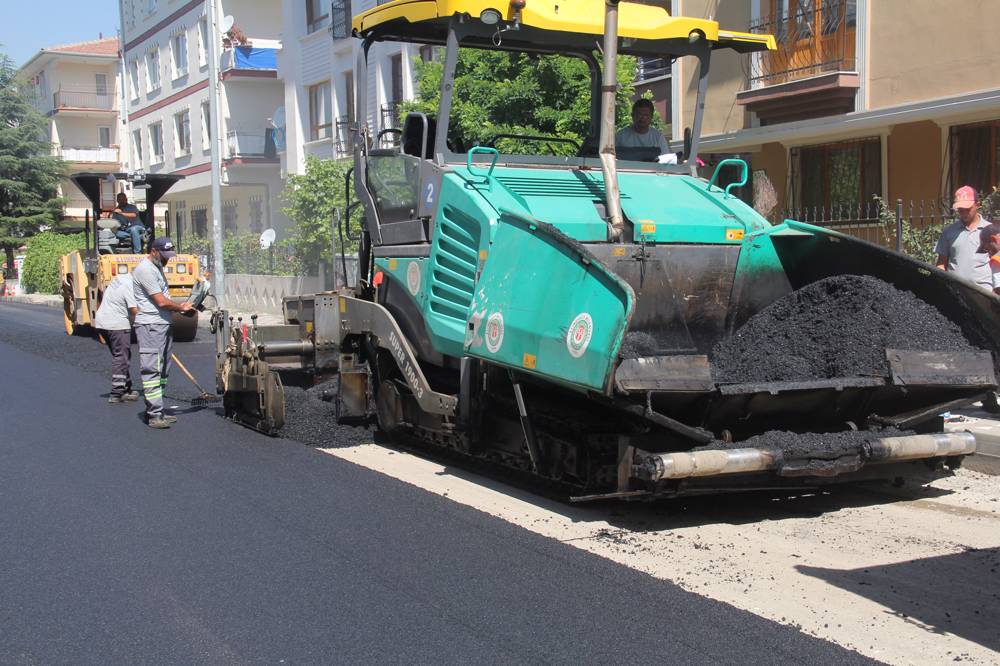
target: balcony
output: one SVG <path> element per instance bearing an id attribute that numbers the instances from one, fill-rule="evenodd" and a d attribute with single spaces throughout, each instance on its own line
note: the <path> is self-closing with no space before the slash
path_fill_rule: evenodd
<path id="1" fill-rule="evenodd" d="M 235 130 L 226 132 L 226 154 L 229 159 L 247 160 L 251 162 L 277 161 L 277 152 L 274 140 L 274 128 L 267 128 L 258 130 Z"/>
<path id="2" fill-rule="evenodd" d="M 53 94 L 53 104 L 52 113 L 68 111 L 90 111 L 113 112 L 117 110 L 117 96 L 111 91 L 106 89 L 86 88 L 61 88 Z"/>
<path id="3" fill-rule="evenodd" d="M 117 164 L 119 161 L 119 152 L 117 147 L 61 147 L 57 149 L 59 157 L 65 161 L 76 163 L 113 163 Z"/>
<path id="4" fill-rule="evenodd" d="M 250 41 L 255 46 L 239 46 L 227 48 L 221 53 L 220 71 L 223 79 L 238 77 L 245 78 L 277 78 L 277 55 L 281 48 L 280 41 L 274 40 L 255 39 Z"/>
<path id="5" fill-rule="evenodd" d="M 856 0 L 788 0 L 780 4 L 787 8 L 779 14 L 764 17 L 750 25 L 750 32 L 775 35 L 778 47 L 776 51 L 750 55 L 747 89 L 737 94 L 737 103 L 756 113 L 763 125 L 853 112 L 856 93 L 859 86 L 856 58 Z"/>

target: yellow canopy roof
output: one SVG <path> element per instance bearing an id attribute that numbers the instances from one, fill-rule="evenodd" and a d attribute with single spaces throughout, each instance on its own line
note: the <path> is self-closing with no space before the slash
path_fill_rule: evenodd
<path id="1" fill-rule="evenodd" d="M 502 0 L 393 0 L 353 17 L 354 33 L 364 36 L 373 31 L 399 40 L 441 42 L 449 20 L 453 15 L 466 14 L 475 21 L 488 9 L 496 10 L 508 21 L 513 19 L 514 12 L 509 3 Z M 716 21 L 683 17 L 671 17 L 664 8 L 623 2 L 619 5 L 618 35 L 625 40 L 635 40 L 626 50 L 634 53 L 643 52 L 643 41 L 686 40 L 692 32 L 698 32 L 716 48 L 731 48 L 741 53 L 776 49 L 774 36 L 722 30 Z M 520 36 L 517 31 L 504 32 L 504 42 L 529 42 L 540 31 L 559 33 L 569 36 L 586 37 L 604 35 L 604 0 L 527 0 L 521 14 L 521 26 L 534 29 Z M 657 52 L 650 43 L 651 52 Z"/>

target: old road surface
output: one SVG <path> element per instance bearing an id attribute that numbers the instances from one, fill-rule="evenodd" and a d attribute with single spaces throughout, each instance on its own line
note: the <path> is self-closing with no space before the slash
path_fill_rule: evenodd
<path id="1" fill-rule="evenodd" d="M 772 663 L 999 663 L 1000 503 L 996 479 L 964 471 L 927 489 L 856 488 L 796 497 L 757 496 L 637 505 L 617 504 L 570 506 L 436 460 L 372 444 L 370 433 L 345 428 L 344 441 L 324 449 L 250 432 L 188 402 L 198 392 L 175 370 L 166 395 L 181 419 L 170 431 L 151 431 L 142 424 L 139 405 L 106 405 L 108 354 L 95 341 L 65 336 L 59 310 L 2 303 L 0 315 L 0 664 L 109 663 L 553 662 Z M 177 345 L 177 353 L 205 386 L 212 387 L 212 349 L 206 330 L 195 343 Z"/>

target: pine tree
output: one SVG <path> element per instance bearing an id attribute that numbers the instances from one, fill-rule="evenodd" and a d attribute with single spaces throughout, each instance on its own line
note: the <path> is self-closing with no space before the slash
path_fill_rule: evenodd
<path id="1" fill-rule="evenodd" d="M 62 200 L 57 197 L 57 187 L 64 170 L 62 159 L 50 155 L 50 144 L 47 138 L 47 123 L 45 117 L 32 107 L 19 87 L 13 62 L 6 54 L 0 53 L 0 248 L 4 248 L 8 267 L 13 265 L 14 251 L 42 228 L 59 225 L 62 214 Z"/>

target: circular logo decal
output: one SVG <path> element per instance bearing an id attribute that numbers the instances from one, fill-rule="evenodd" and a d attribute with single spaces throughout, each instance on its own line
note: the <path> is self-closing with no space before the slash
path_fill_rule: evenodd
<path id="1" fill-rule="evenodd" d="M 567 348 L 571 356 L 575 358 L 580 358 L 585 352 L 591 339 L 593 331 L 593 324 L 591 316 L 586 313 L 582 313 L 574 319 L 569 328 L 567 335 L 566 342 Z"/>
<path id="2" fill-rule="evenodd" d="M 407 285 L 410 292 L 413 296 L 416 296 L 420 289 L 421 281 L 421 270 L 418 261 L 411 261 L 407 268 Z"/>
<path id="3" fill-rule="evenodd" d="M 504 334 L 504 324 L 502 314 L 498 312 L 491 315 L 487 320 L 484 338 L 487 349 L 492 353 L 497 353 L 502 345 Z"/>

